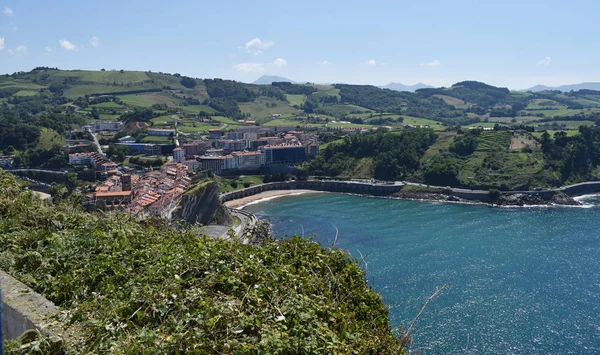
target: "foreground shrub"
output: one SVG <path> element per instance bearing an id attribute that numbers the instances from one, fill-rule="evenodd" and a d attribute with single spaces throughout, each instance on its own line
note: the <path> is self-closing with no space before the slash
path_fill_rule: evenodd
<path id="1" fill-rule="evenodd" d="M 301 353 L 386 354 L 403 352 L 389 325 L 388 314 L 379 295 L 368 286 L 357 262 L 339 249 L 323 248 L 317 243 L 297 236 L 281 240 L 267 239 L 262 246 L 246 245 L 233 241 L 209 239 L 190 227 L 171 227 L 159 220 L 138 220 L 120 212 L 97 216 L 88 214 L 66 204 L 55 206 L 41 201 L 20 186 L 10 174 L 0 174 L 0 267 L 47 297 L 68 312 L 70 322 L 83 329 L 84 335 L 78 344 L 70 344 L 72 351 L 84 353 L 233 353 L 278 354 Z"/>

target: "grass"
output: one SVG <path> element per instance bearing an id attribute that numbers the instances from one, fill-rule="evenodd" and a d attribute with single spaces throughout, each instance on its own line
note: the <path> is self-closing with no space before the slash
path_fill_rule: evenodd
<path id="1" fill-rule="evenodd" d="M 432 96 L 439 98 L 443 100 L 449 105 L 451 105 L 459 109 L 463 108 L 467 108 L 471 106 L 473 106 L 472 105 L 460 99 L 453 97 L 445 95 L 443 95 L 437 94 Z"/>
<path id="2" fill-rule="evenodd" d="M 437 121 L 435 121 L 427 119 L 408 116 L 402 116 L 404 119 L 402 123 L 404 125 L 429 125 L 433 130 L 438 131 L 442 131 L 446 129 L 448 127 L 444 125 L 444 124 Z"/>
<path id="3" fill-rule="evenodd" d="M 63 94 L 68 98 L 76 98 L 82 96 L 88 95 L 105 94 L 114 94 L 125 93 L 138 90 L 153 89 L 158 89 L 153 84 L 149 83 L 149 84 L 138 85 L 129 87 L 127 86 L 116 86 L 104 84 L 95 85 L 91 84 L 75 85 L 69 87 Z"/>
<path id="4" fill-rule="evenodd" d="M 287 119 L 274 119 L 263 124 L 261 125 L 268 126 L 294 126 L 292 127 L 299 126 L 297 125 L 302 126 L 306 125 L 305 121 L 301 120 Z M 313 124 L 316 126 L 317 125 L 322 126 L 322 124 Z"/>
<path id="5" fill-rule="evenodd" d="M 338 144 L 344 141 L 344 140 L 345 139 L 341 138 L 337 140 L 336 140 L 326 143 L 321 144 L 319 147 L 320 152 L 321 151 L 328 147 L 327 146 L 331 145 Z"/>
<path id="6" fill-rule="evenodd" d="M 175 115 L 165 115 L 163 116 L 159 116 L 151 119 L 150 122 L 152 122 L 154 126 L 165 126 L 166 124 L 166 122 L 173 122 L 177 120 L 177 116 Z"/>
<path id="7" fill-rule="evenodd" d="M 4 82 L 0 82 L 0 88 L 16 88 L 24 90 L 38 91 L 41 89 L 47 88 L 44 86 L 28 82 L 24 82 L 17 80 L 11 80 Z"/>
<path id="8" fill-rule="evenodd" d="M 533 116 L 518 116 L 513 118 L 516 119 L 516 124 L 526 124 L 526 125 L 530 124 L 535 121 L 542 119 L 541 117 Z M 501 123 L 508 124 L 512 124 L 513 117 L 490 117 L 488 122 Z"/>
<path id="9" fill-rule="evenodd" d="M 340 89 L 337 89 L 332 86 L 326 86 L 312 85 L 318 89 L 319 90 L 311 94 L 311 96 L 316 98 L 319 99 L 323 97 L 332 96 L 336 96 L 339 100 L 341 97 L 339 93 L 340 93 Z"/>
<path id="10" fill-rule="evenodd" d="M 435 143 L 428 148 L 424 155 L 424 159 L 428 159 L 432 158 L 440 152 L 440 150 L 448 150 L 450 145 L 454 142 L 454 137 L 458 134 L 455 132 L 439 132 L 438 137 Z"/>
<path id="11" fill-rule="evenodd" d="M 41 135 L 40 135 L 38 147 L 45 149 L 51 149 L 55 145 L 59 145 L 62 147 L 64 144 L 64 137 L 59 134 L 53 130 L 48 128 L 42 127 L 41 130 Z"/>
<path id="12" fill-rule="evenodd" d="M 214 126 L 209 123 L 195 121 L 189 120 L 180 120 L 177 127 L 179 132 L 188 133 L 197 133 L 210 130 L 211 129 L 217 128 L 220 126 Z"/>
<path id="13" fill-rule="evenodd" d="M 293 105 L 301 106 L 304 102 L 306 98 L 306 95 L 301 95 L 285 94 L 286 98 L 290 105 L 295 106 Z"/>
<path id="14" fill-rule="evenodd" d="M 526 109 L 534 109 L 555 108 L 565 108 L 568 107 L 564 105 L 560 105 L 557 101 L 546 99 L 534 99 L 528 101 L 528 104 Z"/>
<path id="15" fill-rule="evenodd" d="M 560 120 L 556 121 L 548 122 L 548 124 L 552 124 L 555 122 L 560 125 L 564 124 L 566 125 L 566 129 L 571 130 L 576 130 L 581 126 L 591 126 L 595 123 L 591 121 L 561 121 Z"/>
<path id="16" fill-rule="evenodd" d="M 588 111 L 577 109 L 569 109 L 565 106 L 560 105 L 556 109 L 542 110 L 529 111 L 525 110 L 527 112 L 532 115 L 543 113 L 545 117 L 549 118 L 554 117 L 567 116 L 585 113 Z M 598 111 L 596 110 L 590 110 L 593 111 Z"/>
<path id="17" fill-rule="evenodd" d="M 206 105 L 191 105 L 187 106 L 182 106 L 180 107 L 182 112 L 192 114 L 199 115 L 200 111 L 204 111 L 210 114 L 216 114 L 214 113 L 218 112 L 211 107 Z"/>
<path id="18" fill-rule="evenodd" d="M 575 130 L 567 130 L 565 131 L 561 131 L 566 133 L 568 137 L 570 137 L 575 136 L 579 134 L 579 131 Z M 538 131 L 540 132 L 533 132 L 532 135 L 537 138 L 541 138 L 544 132 L 542 131 Z M 553 138 L 555 133 L 560 132 L 562 132 L 558 130 L 549 130 L 545 131 L 548 132 L 550 134 L 551 138 Z"/>
<path id="19" fill-rule="evenodd" d="M 319 111 L 327 115 L 338 117 L 358 112 L 368 112 L 366 111 L 373 112 L 366 108 L 359 106 L 355 105 L 343 104 L 335 104 L 333 105 L 325 105 L 319 107 Z"/>
<path id="20" fill-rule="evenodd" d="M 285 117 L 290 117 L 297 113 L 297 110 L 290 106 L 289 102 L 268 98 L 260 97 L 253 102 L 239 103 L 239 106 L 242 113 L 249 114 L 251 120 L 263 121 L 270 119 L 272 114 L 280 114 Z M 267 107 L 268 105 L 272 107 Z"/>
<path id="21" fill-rule="evenodd" d="M 111 84 L 115 83 L 120 84 L 135 84 L 150 80 L 150 79 L 143 71 L 125 71 L 122 73 L 116 70 L 99 71 L 72 70 L 74 71 L 61 71 L 57 72 L 52 76 L 57 77 L 79 77 L 83 81 L 97 83 L 106 83 Z"/>
<path id="22" fill-rule="evenodd" d="M 146 107 L 150 107 L 156 103 L 146 97 L 142 96 L 139 94 L 133 94 L 129 95 L 120 95 L 119 98 L 126 105 L 130 106 L 146 108 Z"/>
<path id="23" fill-rule="evenodd" d="M 125 110 L 125 107 L 121 105 L 111 101 L 107 101 L 109 102 L 98 103 L 100 104 L 89 105 L 92 107 L 96 107 L 106 109 Z"/>
<path id="24" fill-rule="evenodd" d="M 262 184 L 263 180 L 261 176 L 257 175 L 241 175 L 237 177 L 229 178 L 221 177 L 219 181 L 219 192 L 227 192 L 239 190 L 244 188 L 244 184 L 247 183 L 251 186 Z M 231 184 L 235 182 L 238 186 L 234 187 Z"/>
<path id="25" fill-rule="evenodd" d="M 473 127 L 478 128 L 476 127 L 487 128 L 494 128 L 497 124 L 501 126 L 504 126 L 505 124 L 498 122 L 478 122 L 480 123 L 475 123 L 464 127 Z"/>
<path id="26" fill-rule="evenodd" d="M 14 96 L 35 96 L 40 92 L 38 91 L 26 90 L 22 90 L 14 94 Z"/>
<path id="27" fill-rule="evenodd" d="M 509 188 L 517 188 L 535 183 L 535 175 L 542 171 L 544 166 L 543 154 L 540 149 L 534 149 L 531 153 L 526 153 L 519 150 L 509 152 L 512 132 L 504 131 L 484 131 L 479 134 L 479 143 L 474 153 L 461 159 L 459 163 L 459 172 L 458 179 L 464 185 L 481 186 L 485 187 L 492 186 L 499 187 L 503 185 Z"/>
<path id="28" fill-rule="evenodd" d="M 140 140 L 144 143 L 158 143 L 171 144 L 172 142 L 170 138 L 166 136 L 147 136 Z"/>

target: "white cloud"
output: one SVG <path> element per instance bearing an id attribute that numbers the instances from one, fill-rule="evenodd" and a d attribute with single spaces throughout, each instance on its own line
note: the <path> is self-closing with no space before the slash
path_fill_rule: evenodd
<path id="1" fill-rule="evenodd" d="M 8 49 L 7 53 L 10 55 L 13 55 L 14 53 L 15 52 L 11 49 Z"/>
<path id="2" fill-rule="evenodd" d="M 263 53 L 263 50 L 268 48 L 274 45 L 274 42 L 269 40 L 264 41 L 257 37 L 256 37 L 245 43 L 245 48 L 247 49 L 248 53 L 251 53 L 255 55 L 259 55 Z"/>
<path id="3" fill-rule="evenodd" d="M 537 62 L 538 65 L 547 66 L 551 64 L 552 58 L 550 56 L 546 56 L 545 58 Z"/>
<path id="4" fill-rule="evenodd" d="M 318 64 L 326 66 L 328 65 L 332 65 L 333 63 L 329 61 L 325 60 L 321 62 Z"/>
<path id="5" fill-rule="evenodd" d="M 233 66 L 235 70 L 243 72 L 254 72 L 256 73 L 265 71 L 265 67 L 263 63 L 240 63 Z"/>
<path id="6" fill-rule="evenodd" d="M 441 64 L 442 63 L 438 60 L 436 59 L 426 63 L 422 63 L 419 65 L 424 66 L 440 66 Z"/>
<path id="7" fill-rule="evenodd" d="M 65 50 L 70 51 L 75 51 L 77 50 L 77 46 L 74 44 L 65 39 L 61 39 L 63 40 L 59 40 L 59 43 Z"/>
<path id="8" fill-rule="evenodd" d="M 25 45 L 21 44 L 16 47 L 15 52 L 19 55 L 25 55 L 27 52 L 27 47 Z"/>
<path id="9" fill-rule="evenodd" d="M 54 49 L 49 47 L 45 47 L 45 54 L 46 56 L 50 56 L 53 55 L 54 51 Z"/>
<path id="10" fill-rule="evenodd" d="M 5 39 L 1 37 L 0 38 L 0 50 L 3 50 L 4 49 Z"/>
<path id="11" fill-rule="evenodd" d="M 376 63 L 375 59 L 371 59 L 367 61 L 367 64 L 372 66 L 376 66 L 377 65 L 377 61 Z"/>
<path id="12" fill-rule="evenodd" d="M 282 58 L 278 58 L 274 60 L 273 65 L 274 65 L 279 68 L 282 68 L 286 66 L 287 65 L 287 61 L 284 59 Z"/>
<path id="13" fill-rule="evenodd" d="M 14 13 L 12 9 L 8 7 L 5 6 L 3 10 L 3 14 L 8 15 L 6 16 L 10 16 L 14 15 Z"/>
<path id="14" fill-rule="evenodd" d="M 102 44 L 100 38 L 94 36 L 90 39 L 89 43 L 95 48 L 99 48 Z"/>

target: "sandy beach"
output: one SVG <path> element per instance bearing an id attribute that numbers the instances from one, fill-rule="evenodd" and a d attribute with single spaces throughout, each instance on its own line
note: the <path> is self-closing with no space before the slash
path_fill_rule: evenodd
<path id="1" fill-rule="evenodd" d="M 277 190 L 267 191 L 254 195 L 226 202 L 223 204 L 227 207 L 236 209 L 240 209 L 249 204 L 255 203 L 262 200 L 268 200 L 283 196 L 304 194 L 307 193 L 323 193 L 319 191 L 309 190 L 295 189 L 297 190 Z"/>

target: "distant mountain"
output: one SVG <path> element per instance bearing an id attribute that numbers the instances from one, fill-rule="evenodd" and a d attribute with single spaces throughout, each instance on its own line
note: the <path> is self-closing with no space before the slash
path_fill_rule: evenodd
<path id="1" fill-rule="evenodd" d="M 413 92 L 419 89 L 428 88 L 433 88 L 433 86 L 430 86 L 422 83 L 418 83 L 414 85 L 405 85 L 401 83 L 390 83 L 384 86 L 380 86 L 381 88 L 393 90 L 398 91 L 402 91 Z"/>
<path id="2" fill-rule="evenodd" d="M 564 92 L 576 91 L 584 89 L 593 90 L 600 90 L 600 82 L 587 82 L 583 83 L 568 85 L 564 85 L 555 87 L 551 87 L 543 85 L 538 85 L 531 88 L 519 91 L 526 91 L 537 92 L 547 90 L 556 90 Z"/>
<path id="3" fill-rule="evenodd" d="M 263 75 L 255 81 L 254 80 L 253 84 L 262 85 L 270 85 L 274 82 L 289 82 L 295 84 L 296 82 L 292 80 L 283 77 L 267 75 Z"/>

